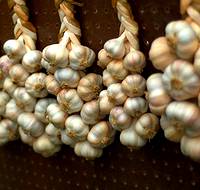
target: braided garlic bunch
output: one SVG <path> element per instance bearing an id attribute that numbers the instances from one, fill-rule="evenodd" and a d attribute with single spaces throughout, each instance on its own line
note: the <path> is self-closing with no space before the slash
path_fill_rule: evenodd
<path id="1" fill-rule="evenodd" d="M 150 58 L 155 68 L 162 71 L 164 73 L 156 73 L 150 76 L 147 81 L 148 97 L 149 105 L 151 112 L 161 117 L 160 122 L 166 138 L 172 141 L 181 143 L 181 151 L 186 155 L 196 160 L 200 159 L 199 149 L 200 151 L 200 142 L 198 141 L 200 134 L 200 112 L 198 100 L 200 89 L 200 63 L 199 59 L 200 51 L 199 47 L 200 43 L 200 2 L 197 0 L 181 0 L 181 12 L 186 19 L 169 23 L 166 27 L 165 32 L 165 36 L 157 39 L 153 42 L 149 54 Z"/>

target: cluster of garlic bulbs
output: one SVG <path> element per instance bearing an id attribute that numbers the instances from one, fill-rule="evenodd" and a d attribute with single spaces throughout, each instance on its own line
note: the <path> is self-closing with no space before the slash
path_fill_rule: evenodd
<path id="1" fill-rule="evenodd" d="M 195 160 L 200 160 L 200 156 L 199 152 L 200 148 L 200 143 L 199 139 L 200 135 L 200 110 L 198 101 L 200 92 L 200 63 L 199 59 L 200 51 L 200 2 L 197 0 L 181 0 L 181 12 L 186 19 L 169 23 L 166 27 L 164 36 L 157 39 L 153 42 L 149 54 L 150 58 L 155 68 L 162 72 L 153 74 L 147 79 L 148 101 L 151 112 L 161 117 L 160 122 L 161 126 L 164 131 L 165 138 L 175 142 L 180 142 L 181 146 L 181 152 Z"/>

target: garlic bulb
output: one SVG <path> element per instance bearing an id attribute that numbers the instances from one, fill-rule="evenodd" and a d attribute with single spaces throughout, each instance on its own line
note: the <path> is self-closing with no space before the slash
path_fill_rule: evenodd
<path id="1" fill-rule="evenodd" d="M 13 99 L 9 99 L 11 100 L 7 103 L 5 113 L 4 117 L 5 116 L 7 118 L 8 118 L 13 121 L 17 121 L 18 116 L 24 111 L 17 105 L 15 100 Z"/>
<path id="2" fill-rule="evenodd" d="M 129 71 L 133 73 L 140 73 L 142 72 L 144 67 L 145 67 L 145 57 L 143 53 L 137 50 L 133 50 L 129 52 L 125 57 L 123 61 L 123 67 Z"/>
<path id="3" fill-rule="evenodd" d="M 49 64 L 51 66 L 56 67 L 54 66 L 63 68 L 66 67 L 69 63 L 69 54 L 67 48 L 62 46 L 59 44 L 54 44 L 50 45 L 44 48 L 44 49 L 42 53 L 43 57 Z"/>
<path id="4" fill-rule="evenodd" d="M 184 126 L 181 122 L 174 120 L 170 120 L 166 117 L 167 116 L 163 114 L 161 117 L 160 122 L 161 127 L 164 131 L 164 134 L 165 138 L 166 138 L 171 141 L 176 142 L 180 142 L 182 137 L 184 133 Z"/>
<path id="5" fill-rule="evenodd" d="M 107 90 L 104 90 L 100 92 L 99 97 L 99 104 L 100 114 L 102 115 L 106 115 L 110 113 L 111 109 L 115 106 L 114 102 L 109 99 Z"/>
<path id="6" fill-rule="evenodd" d="M 53 75 L 47 75 L 45 79 L 46 88 L 49 93 L 55 95 L 56 97 L 58 93 L 61 89 L 61 88 L 58 82 Z"/>
<path id="7" fill-rule="evenodd" d="M 48 105 L 47 110 L 47 117 L 49 121 L 50 122 L 54 124 L 57 128 L 62 128 L 60 129 L 64 128 L 66 117 L 67 119 L 68 114 L 63 111 L 59 104 L 55 103 L 50 103 L 52 104 Z"/>
<path id="8" fill-rule="evenodd" d="M 90 144 L 95 147 L 103 148 L 110 144 L 112 142 L 114 134 L 115 134 L 115 130 L 113 129 L 109 123 L 110 122 L 102 121 L 98 123 L 91 128 L 88 134 L 87 139 Z"/>
<path id="9" fill-rule="evenodd" d="M 56 99 L 52 98 L 45 98 L 38 100 L 38 101 L 35 106 L 35 111 L 34 113 L 37 118 L 44 123 L 48 123 L 49 121 L 47 115 L 47 108 L 50 104 L 55 103 L 56 103 Z"/>
<path id="10" fill-rule="evenodd" d="M 150 60 L 151 60 L 154 67 L 159 70 L 164 71 L 167 66 L 172 63 L 176 60 L 176 55 L 173 48 L 170 43 L 166 37 L 160 37 L 153 41 L 153 42 L 150 49 L 149 54 Z"/>
<path id="11" fill-rule="evenodd" d="M 76 143 L 75 147 L 74 148 L 75 154 L 78 156 L 83 157 L 87 159 L 92 159 L 90 160 L 97 158 L 98 158 L 102 155 L 103 151 L 102 149 L 96 148 L 91 145 L 88 141 L 82 141 L 84 142 L 80 142 Z"/>
<path id="12" fill-rule="evenodd" d="M 40 51 L 36 50 L 30 50 L 32 51 L 28 51 L 24 56 L 22 60 L 22 64 L 25 69 L 30 73 L 33 73 L 39 71 L 41 69 L 41 65 L 42 53 Z"/>
<path id="13" fill-rule="evenodd" d="M 89 126 L 83 123 L 83 122 L 80 116 L 78 115 L 72 115 L 68 117 L 65 122 L 66 134 L 73 139 L 76 140 L 80 141 L 85 140 L 89 131 Z"/>
<path id="14" fill-rule="evenodd" d="M 126 69 L 125 67 L 124 69 L 123 62 L 122 60 L 114 60 L 110 62 L 107 66 L 107 71 L 117 80 L 122 80 L 128 75 L 128 71 Z"/>
<path id="15" fill-rule="evenodd" d="M 41 60 L 41 65 L 46 71 L 48 73 L 54 74 L 57 69 L 57 67 L 55 66 L 50 65 L 49 62 L 47 62 L 43 57 Z"/>
<path id="16" fill-rule="evenodd" d="M 38 137 L 42 135 L 44 131 L 44 126 L 36 117 L 33 113 L 29 113 L 23 112 L 25 113 L 21 113 L 18 117 L 17 121 L 20 127 L 21 127 L 25 134 L 26 134 L 33 137 Z"/>
<path id="17" fill-rule="evenodd" d="M 102 87 L 102 77 L 99 75 L 92 73 L 90 73 L 83 77 L 79 82 L 77 89 L 78 95 L 85 101 L 90 101 L 97 98 Z"/>
<path id="18" fill-rule="evenodd" d="M 175 47 L 176 53 L 180 58 L 185 59 L 187 60 L 192 58 L 197 49 L 199 45 L 199 42 L 197 37 L 190 24 L 185 21 L 176 21 L 169 23 L 166 27 L 165 32 L 166 30 L 166 36 Z"/>
<path id="19" fill-rule="evenodd" d="M 46 126 L 45 131 L 45 132 L 49 139 L 53 144 L 57 144 L 57 145 L 61 144 L 61 130 L 57 128 L 51 123 L 50 123 Z"/>
<path id="20" fill-rule="evenodd" d="M 130 97 L 133 97 L 140 96 L 144 95 L 144 93 L 146 86 L 146 81 L 141 75 L 137 74 L 132 74 L 134 75 L 128 75 L 122 82 L 122 89 L 125 94 Z"/>
<path id="21" fill-rule="evenodd" d="M 135 125 L 135 130 L 139 136 L 140 135 L 142 138 L 147 139 L 151 139 L 155 136 L 158 131 L 160 127 L 159 124 L 159 120 L 156 115 L 150 113 L 146 113 L 142 115 L 137 121 Z"/>
<path id="22" fill-rule="evenodd" d="M 13 98 L 15 99 L 16 103 L 19 107 L 25 111 L 30 112 L 32 112 L 34 110 L 36 102 L 36 99 L 31 96 L 26 90 L 24 87 L 19 87 L 14 91 Z"/>
<path id="23" fill-rule="evenodd" d="M 110 110 L 109 121 L 113 128 L 119 131 L 123 130 L 124 129 L 129 128 L 132 122 L 132 120 L 131 116 L 130 116 L 124 111 L 123 107 L 114 107 L 111 111 Z"/>
<path id="24" fill-rule="evenodd" d="M 123 33 L 120 37 L 113 39 L 109 40 L 104 44 L 104 48 L 106 52 L 107 52 L 109 56 L 115 59 L 120 59 L 124 57 L 125 53 L 125 47 L 124 43 L 125 37 Z"/>
<path id="25" fill-rule="evenodd" d="M 68 67 L 67 68 L 59 69 L 57 69 L 54 75 L 55 78 L 59 83 L 62 87 L 66 86 L 74 88 L 75 87 L 77 87 L 80 79 L 80 75 L 79 72 L 72 69 Z"/>
<path id="26" fill-rule="evenodd" d="M 96 124 L 100 119 L 100 113 L 99 102 L 97 100 L 93 100 L 89 102 L 86 102 L 83 106 L 81 110 L 80 115 L 84 123 L 90 125 Z"/>
<path id="27" fill-rule="evenodd" d="M 42 73 L 35 73 L 31 75 L 27 78 L 27 79 L 25 83 L 25 87 L 28 93 L 29 93 L 34 97 L 39 98 L 43 98 L 48 95 L 48 90 L 47 92 L 45 82 L 46 74 Z"/>
<path id="28" fill-rule="evenodd" d="M 17 130 L 18 128 L 17 123 L 14 122 L 8 119 L 4 119 L 0 121 L 0 145 L 3 145 L 10 141 L 16 140 L 18 136 Z"/>
<path id="29" fill-rule="evenodd" d="M 0 58 L 0 70 L 1 70 L 3 75 L 6 76 L 8 75 L 10 69 L 15 63 L 15 61 L 11 59 L 6 55 L 2 56 Z"/>
<path id="30" fill-rule="evenodd" d="M 178 60 L 168 66 L 165 70 L 164 74 L 162 76 L 163 85 L 170 95 L 172 97 L 176 100 L 184 100 L 195 97 L 197 96 L 200 90 L 200 79 L 198 75 L 196 74 L 194 69 L 192 65 L 188 62 L 182 60 Z"/>
<path id="31" fill-rule="evenodd" d="M 147 112 L 148 107 L 147 103 L 145 99 L 140 97 L 137 97 L 133 98 L 127 98 L 127 99 L 124 104 L 124 111 L 130 115 L 130 116 L 134 117 L 138 117 Z"/>
<path id="32" fill-rule="evenodd" d="M 18 85 L 20 86 L 24 86 L 25 82 L 29 75 L 29 74 L 21 64 L 16 64 L 12 66 L 9 71 L 9 75 L 12 81 Z"/>
<path id="33" fill-rule="evenodd" d="M 57 96 L 57 100 L 59 104 L 63 109 L 63 110 L 69 114 L 76 113 L 74 112 L 79 112 L 81 109 L 83 105 L 83 102 L 79 96 L 76 90 L 75 89 L 71 89 L 67 90 L 68 89 L 64 89 L 60 91 Z"/>
<path id="34" fill-rule="evenodd" d="M 200 138 L 199 136 L 195 138 L 191 138 L 186 136 L 183 136 L 181 140 L 181 151 L 184 155 L 188 156 L 194 160 L 199 161 L 200 159 Z"/>
<path id="35" fill-rule="evenodd" d="M 163 85 L 162 80 L 162 74 L 160 73 L 157 73 L 153 74 L 148 78 L 146 83 L 148 92 L 147 98 L 149 103 L 149 107 L 152 113 L 153 113 L 160 116 L 161 115 L 164 113 L 166 106 L 170 103 L 171 99 L 169 95 L 167 93 Z"/>
<path id="36" fill-rule="evenodd" d="M 33 146 L 33 148 L 35 152 L 40 154 L 45 157 L 49 157 L 53 155 L 57 152 L 59 152 L 61 147 L 60 146 L 55 144 L 51 142 L 48 136 L 44 134 L 34 141 Z"/>
<path id="37" fill-rule="evenodd" d="M 112 84 L 117 83 L 120 81 L 116 79 L 115 79 L 107 69 L 106 68 L 103 72 L 103 82 L 104 86 L 108 87 L 108 86 Z"/>
<path id="38" fill-rule="evenodd" d="M 4 50 L 8 57 L 15 60 L 21 60 L 24 55 L 26 52 L 26 50 L 23 43 L 22 43 L 18 40 L 11 39 L 11 40 L 6 41 L 3 47 Z"/>
<path id="39" fill-rule="evenodd" d="M 127 97 L 123 91 L 122 88 L 122 84 L 120 83 L 116 83 L 111 85 L 107 88 L 107 95 L 109 99 L 113 102 L 114 102 L 115 105 L 120 105 L 124 103 L 127 98 Z"/>
<path id="40" fill-rule="evenodd" d="M 6 106 L 10 99 L 10 97 L 6 92 L 0 91 L 0 115 L 3 116 L 5 114 Z"/>
<path id="41" fill-rule="evenodd" d="M 120 141 L 123 145 L 127 146 L 130 150 L 134 149 L 138 149 L 142 147 L 147 143 L 147 139 L 142 138 L 142 137 L 137 134 L 134 127 L 135 127 L 135 121 L 134 121 L 129 128 L 123 130 L 120 135 Z"/>
<path id="42" fill-rule="evenodd" d="M 15 90 L 17 87 L 17 85 L 13 83 L 13 81 L 8 77 L 6 77 L 3 83 L 3 89 L 11 96 L 13 96 L 13 94 Z"/>
<path id="43" fill-rule="evenodd" d="M 69 64 L 71 68 L 77 70 L 81 70 L 86 69 L 86 68 L 91 66 L 95 59 L 95 54 L 93 50 L 85 46 L 79 45 L 72 45 L 72 48 L 69 54 L 69 60 L 70 64 Z"/>
<path id="44" fill-rule="evenodd" d="M 65 130 L 61 130 L 61 140 L 63 144 L 68 145 L 73 148 L 74 148 L 74 147 L 76 143 L 76 141 L 67 135 L 66 131 Z"/>
<path id="45" fill-rule="evenodd" d="M 112 59 L 108 54 L 105 49 L 101 49 L 98 54 L 98 60 L 97 65 L 101 67 L 103 69 L 105 69 L 107 67 L 108 63 L 112 61 Z"/>
<path id="46" fill-rule="evenodd" d="M 194 62 L 194 68 L 198 75 L 200 75 L 200 48 L 199 48 L 195 55 Z"/>
<path id="47" fill-rule="evenodd" d="M 29 145 L 30 146 L 32 146 L 34 141 L 35 141 L 35 138 L 31 136 L 26 134 L 20 126 L 19 128 L 19 132 L 20 138 L 22 142 Z"/>

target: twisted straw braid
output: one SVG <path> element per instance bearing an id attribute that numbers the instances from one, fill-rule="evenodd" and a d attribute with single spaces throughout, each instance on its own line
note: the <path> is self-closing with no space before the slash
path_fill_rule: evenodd
<path id="1" fill-rule="evenodd" d="M 35 28 L 29 20 L 29 11 L 26 5 L 26 1 L 24 0 L 8 0 L 8 4 L 10 9 L 14 12 L 12 17 L 13 21 L 14 25 L 15 23 L 14 32 L 15 38 L 21 40 L 24 44 L 27 50 L 32 50 L 36 49 L 35 45 L 35 41 L 37 40 L 36 30 Z"/>

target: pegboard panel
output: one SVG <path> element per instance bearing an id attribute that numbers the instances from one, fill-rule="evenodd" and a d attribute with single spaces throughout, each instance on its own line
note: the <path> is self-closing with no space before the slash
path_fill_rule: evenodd
<path id="1" fill-rule="evenodd" d="M 68 189 L 73 190 L 138 190 L 174 190 L 178 189 L 189 190 L 200 190 L 200 165 L 183 156 L 180 151 L 178 144 L 168 142 L 163 136 L 162 131 L 141 150 L 131 152 L 125 147 L 119 144 L 119 137 L 117 136 L 115 142 L 110 146 L 104 150 L 104 156 L 94 161 L 87 161 L 76 156 L 71 149 L 66 146 L 62 146 L 62 151 L 50 158 L 46 159 L 37 154 L 29 147 L 18 141 L 10 143 L 0 148 L 0 190 L 64 190 Z M 112 9 L 110 0 L 82 0 L 84 6 L 77 9 L 77 18 L 81 23 L 83 44 L 87 45 L 94 49 L 96 53 L 101 49 L 105 41 L 118 35 L 119 23 L 117 19 L 115 11 Z M 153 39 L 163 34 L 165 25 L 172 20 L 180 18 L 179 11 L 179 0 L 172 0 L 166 1 L 163 5 L 163 0 L 130 0 L 134 15 L 139 24 L 140 30 L 140 42 L 141 48 L 148 56 L 148 50 Z M 39 0 L 28 1 L 31 11 L 31 18 L 38 31 L 38 49 L 42 50 L 42 48 L 49 44 L 56 43 L 58 30 L 60 25 L 58 15 L 54 7 L 53 0 L 49 1 Z M 4 42 L 8 39 L 13 37 L 12 30 L 11 17 L 5 0 L 0 2 L 0 43 L 1 49 Z M 154 71 L 149 61 L 144 74 L 147 76 Z M 97 68 L 93 66 L 93 71 Z"/>

